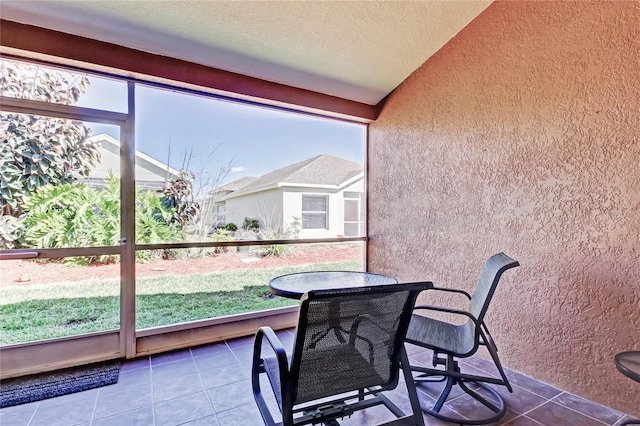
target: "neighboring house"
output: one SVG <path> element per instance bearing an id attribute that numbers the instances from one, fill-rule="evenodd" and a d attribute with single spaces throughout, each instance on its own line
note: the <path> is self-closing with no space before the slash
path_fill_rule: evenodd
<path id="1" fill-rule="evenodd" d="M 99 144 L 101 157 L 100 162 L 92 171 L 90 177 L 83 177 L 78 180 L 94 187 L 104 187 L 104 181 L 108 176 L 110 170 L 116 177 L 120 177 L 120 142 L 116 139 L 106 134 L 99 134 L 88 139 Z M 166 181 L 174 180 L 179 176 L 179 171 L 137 150 L 135 152 L 135 171 L 136 187 L 148 190 L 158 190 L 163 188 Z"/>
<path id="2" fill-rule="evenodd" d="M 240 180 L 219 189 L 226 192 L 217 202 L 224 206 L 226 223 L 234 223 L 240 227 L 246 217 L 259 219 L 261 229 L 278 231 L 293 230 L 295 222 L 299 223 L 298 238 L 326 238 L 340 236 L 358 236 L 364 234 L 364 174 L 362 165 L 329 155 L 320 155 L 304 161 L 281 168 L 249 182 Z"/>
<path id="3" fill-rule="evenodd" d="M 207 197 L 199 201 L 201 214 L 207 219 L 206 225 L 212 230 L 226 225 L 225 200 L 226 196 L 231 193 L 242 189 L 259 178 L 255 177 L 244 177 L 226 184 L 210 192 Z M 240 222 L 238 226 L 243 225 Z"/>

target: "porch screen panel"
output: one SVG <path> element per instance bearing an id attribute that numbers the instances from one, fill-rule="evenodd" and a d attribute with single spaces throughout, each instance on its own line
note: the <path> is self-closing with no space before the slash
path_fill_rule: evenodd
<path id="1" fill-rule="evenodd" d="M 166 88 L 136 84 L 135 105 L 136 261 L 136 329 L 155 334 L 157 327 L 273 308 L 297 302 L 270 297 L 268 280 L 278 274 L 316 269 L 362 270 L 363 242 L 322 244 L 309 241 L 324 238 L 335 239 L 344 235 L 342 211 L 336 210 L 332 216 L 328 208 L 342 206 L 340 188 L 363 185 L 365 126 L 326 119 Z M 271 240 L 288 240 L 288 244 L 265 244 Z M 306 244 L 295 244 L 297 239 L 306 240 Z M 332 255 L 340 249 L 346 254 Z"/>
<path id="2" fill-rule="evenodd" d="M 2 249 L 25 248 L 68 248 L 118 246 L 120 242 L 120 160 L 119 127 L 115 126 L 53 117 L 14 113 L 2 111 L 0 117 L 2 168 L 1 172 L 2 182 L 0 190 L 2 206 Z M 110 263 L 109 256 L 97 256 L 91 263 Z"/>
<path id="3" fill-rule="evenodd" d="M 1 59 L 0 64 L 0 176 L 0 232 L 0 279 L 4 294 L 0 300 L 0 345 L 25 344 L 38 341 L 107 332 L 116 333 L 121 325 L 121 288 L 120 284 L 121 234 L 120 170 L 121 166 L 120 138 L 127 121 L 127 83 L 51 66 Z M 112 352 L 119 350 L 117 346 L 105 350 Z M 47 352 L 47 342 L 39 350 Z"/>
<path id="4" fill-rule="evenodd" d="M 120 279 L 119 275 L 120 215 L 120 176 L 119 127 L 52 117 L 4 112 L 0 114 L 2 154 L 2 244 L 1 252 L 7 260 L 0 260 L 2 295 L 0 303 L 0 345 L 23 343 L 120 329 Z M 55 250 L 55 254 L 36 260 L 28 257 L 42 254 L 43 250 Z M 27 258 L 11 260 L 11 256 Z M 90 250 L 92 255 L 82 255 Z"/>
<path id="5" fill-rule="evenodd" d="M 3 291 L 0 303 L 0 345 L 7 345 L 114 330 L 120 329 L 120 289 L 119 266 L 120 256 L 109 255 L 109 264 L 94 265 L 97 256 L 78 256 L 55 260 L 28 261 L 24 260 L 2 260 L 0 264 L 2 271 L 0 279 Z"/>

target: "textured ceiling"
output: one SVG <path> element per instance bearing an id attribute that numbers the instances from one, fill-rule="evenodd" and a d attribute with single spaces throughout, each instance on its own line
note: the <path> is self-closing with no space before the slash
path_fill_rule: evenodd
<path id="1" fill-rule="evenodd" d="M 1 0 L 0 16 L 5 19 L 52 29 L 176 58 L 369 104 L 376 104 L 489 5 L 491 0 L 467 1 L 298 1 L 292 2 L 262 1 L 19 1 Z"/>

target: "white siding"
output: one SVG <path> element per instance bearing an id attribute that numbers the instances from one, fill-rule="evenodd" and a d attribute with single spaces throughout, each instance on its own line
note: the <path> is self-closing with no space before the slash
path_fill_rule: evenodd
<path id="1" fill-rule="evenodd" d="M 282 189 L 275 189 L 233 198 L 227 199 L 225 203 L 226 213 L 226 223 L 234 223 L 240 228 L 242 225 L 245 217 L 259 219 L 261 228 L 282 229 L 283 225 L 282 204 Z"/>
<path id="2" fill-rule="evenodd" d="M 352 185 L 336 191 L 332 192 L 326 189 L 310 188 L 300 188 L 290 187 L 286 188 L 283 197 L 283 211 L 284 221 L 287 226 L 290 226 L 293 216 L 301 218 L 302 214 L 302 195 L 326 195 L 329 197 L 328 216 L 328 229 L 301 229 L 299 238 L 331 238 L 344 235 L 344 191 L 357 192 L 364 192 L 364 180 L 361 179 Z"/>
<path id="3" fill-rule="evenodd" d="M 89 177 L 80 179 L 80 181 L 95 186 L 100 187 L 104 187 L 104 181 L 108 176 L 110 170 L 115 176 L 120 179 L 120 145 L 119 141 L 107 135 L 99 135 L 90 139 L 99 142 L 100 146 L 99 150 L 101 155 L 100 161 L 91 171 Z M 170 169 L 167 172 L 167 166 L 162 163 L 136 151 L 135 160 L 135 172 L 136 186 L 143 189 L 158 190 L 163 188 L 167 179 L 172 180 L 178 177 L 176 170 Z"/>

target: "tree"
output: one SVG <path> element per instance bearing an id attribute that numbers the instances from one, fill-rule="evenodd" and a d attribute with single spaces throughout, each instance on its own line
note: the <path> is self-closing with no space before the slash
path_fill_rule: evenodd
<path id="1" fill-rule="evenodd" d="M 205 239 L 220 225 L 215 218 L 216 206 L 217 196 L 218 198 L 217 190 L 221 187 L 224 180 L 231 171 L 233 160 L 232 158 L 226 165 L 214 167 L 215 154 L 221 144 L 210 144 L 208 153 L 204 160 L 200 162 L 195 174 L 193 172 L 190 187 L 192 191 L 192 199 L 197 201 L 193 201 L 197 206 L 196 214 L 190 216 L 192 227 L 192 232 L 201 240 Z M 184 154 L 183 164 L 183 168 L 189 168 L 193 155 L 191 151 Z"/>
<path id="2" fill-rule="evenodd" d="M 193 182 L 195 179 L 195 173 L 189 172 L 181 168 L 177 178 L 166 182 L 164 188 L 160 191 L 163 195 L 163 202 L 164 206 L 171 209 L 175 212 L 171 220 L 172 223 L 177 223 L 183 228 L 196 217 L 200 209 L 199 204 L 195 201 L 193 187 Z"/>
<path id="3" fill-rule="evenodd" d="M 100 161 L 99 145 L 88 140 L 90 129 L 79 121 L 57 118 L 2 112 L 0 116 L 0 209 L 3 215 L 16 217 L 20 216 L 27 198 L 39 188 L 48 184 L 55 185 L 75 180 L 78 176 L 88 176 L 91 169 Z M 9 62 L 2 60 L 0 64 L 0 90 L 3 96 L 56 103 L 66 105 L 75 105 L 89 84 L 88 77 L 72 75 L 66 76 L 59 72 L 33 65 Z"/>

